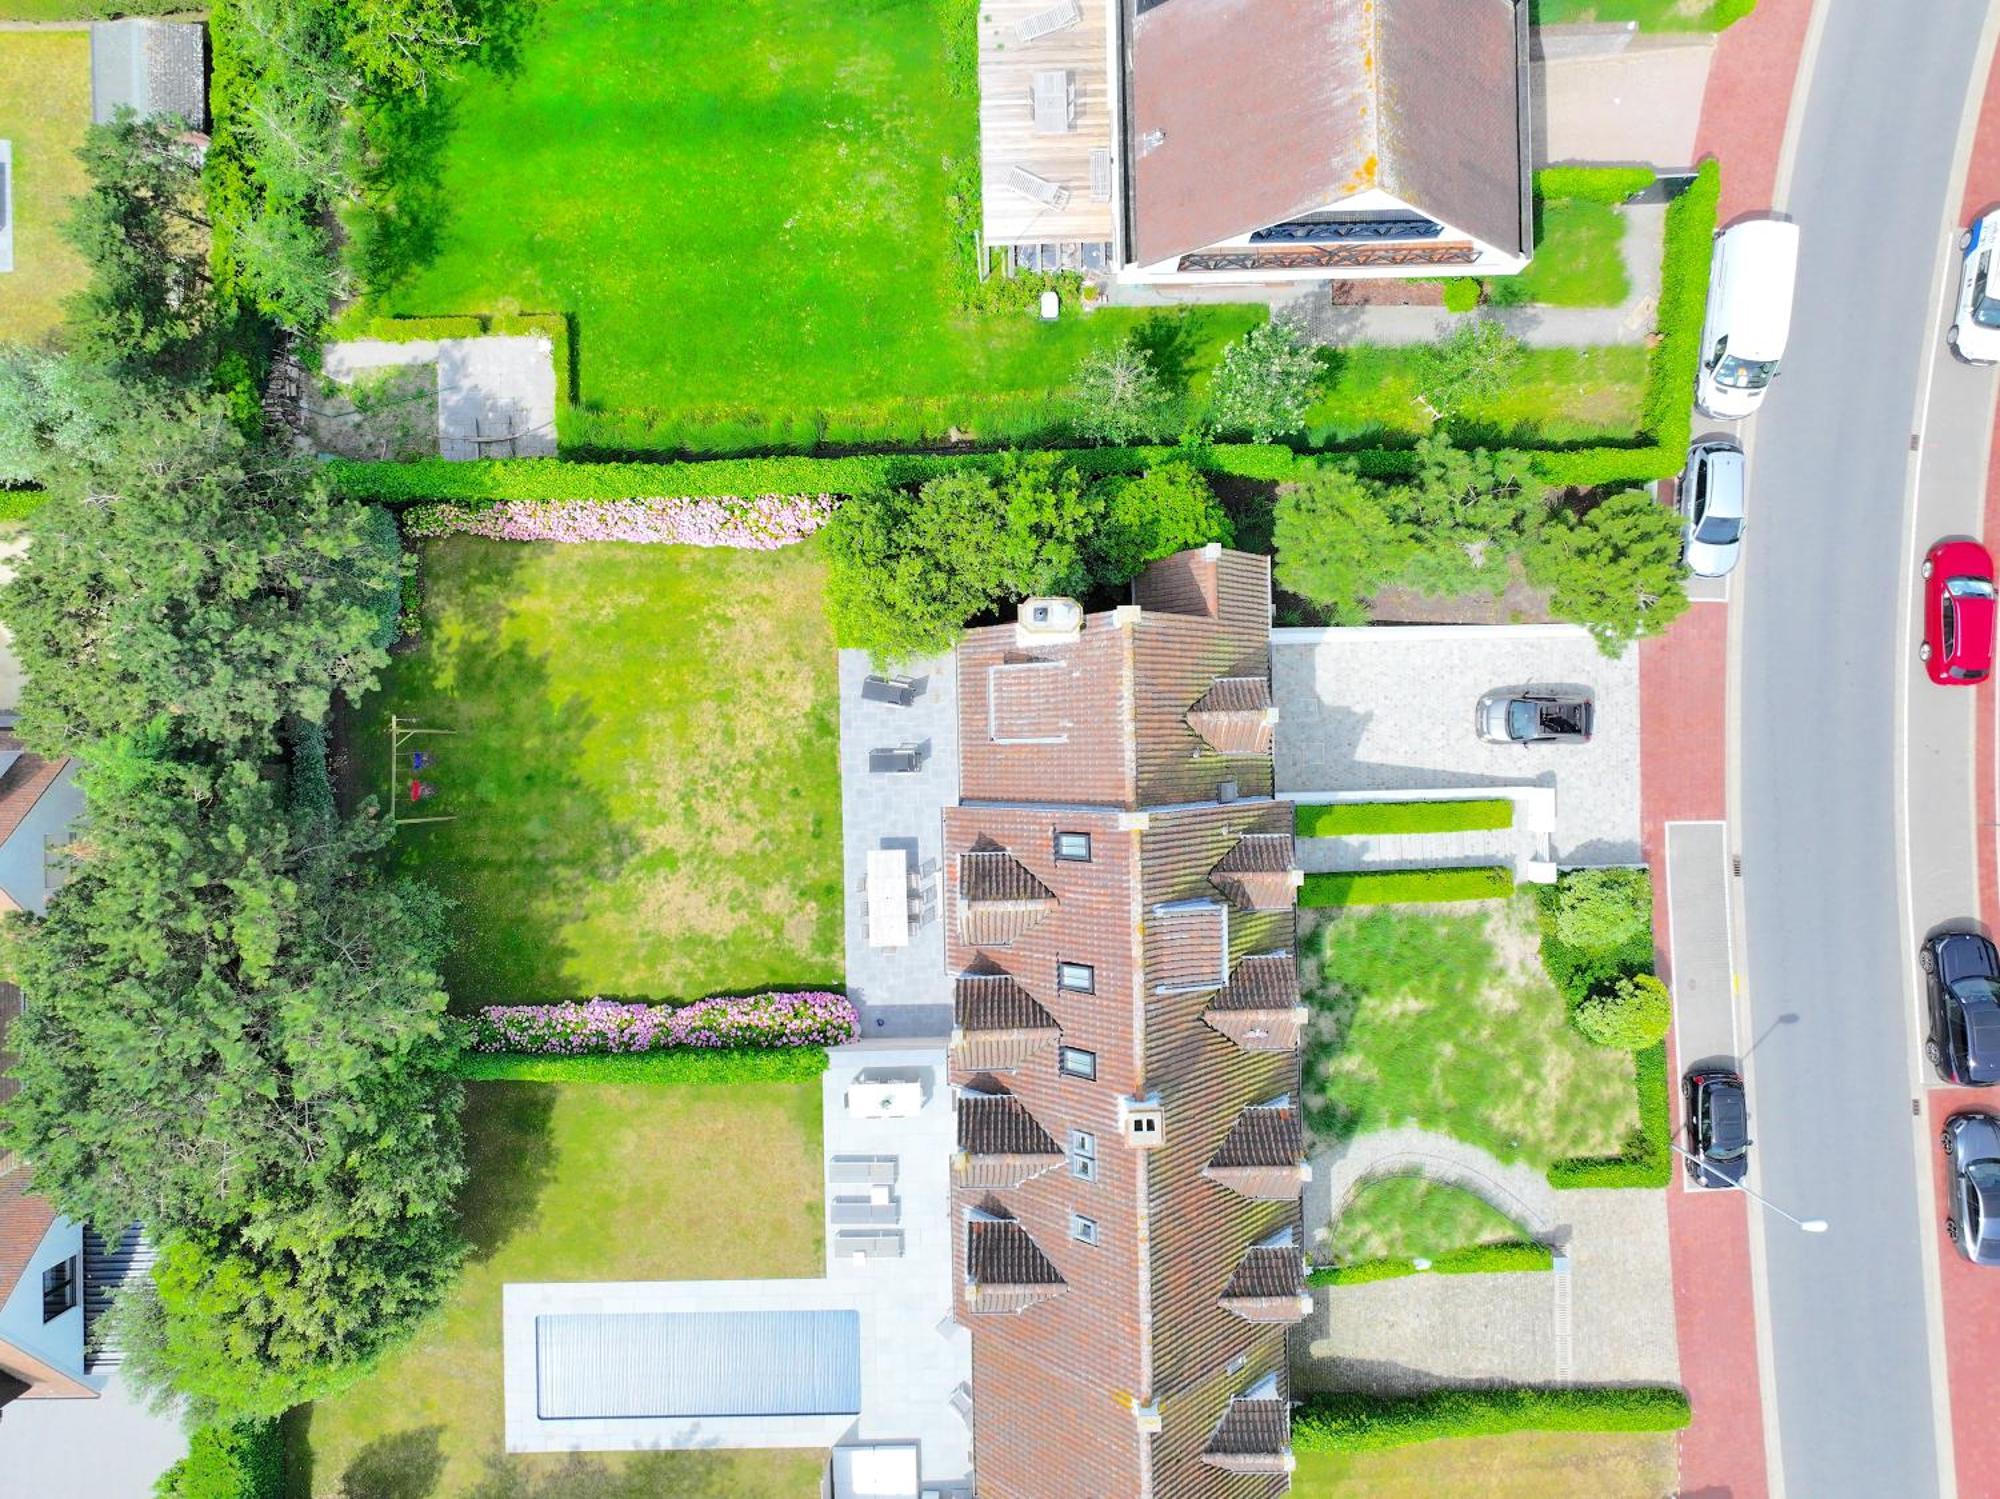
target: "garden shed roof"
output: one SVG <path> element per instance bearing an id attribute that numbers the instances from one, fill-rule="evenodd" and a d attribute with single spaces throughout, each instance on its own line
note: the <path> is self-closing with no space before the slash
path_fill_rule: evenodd
<path id="1" fill-rule="evenodd" d="M 130 108 L 143 118 L 175 116 L 200 131 L 207 123 L 206 34 L 202 24 L 136 18 L 91 24 L 92 121 L 102 124 L 113 120 L 120 108 Z"/>

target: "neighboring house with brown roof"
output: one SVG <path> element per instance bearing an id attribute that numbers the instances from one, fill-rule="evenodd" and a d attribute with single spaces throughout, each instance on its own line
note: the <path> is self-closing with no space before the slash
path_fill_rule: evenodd
<path id="1" fill-rule="evenodd" d="M 1307 1313 L 1299 1195 L 1307 1174 L 1300 1131 L 1292 806 L 1272 799 L 1269 560 L 1209 547 L 1157 562 L 1134 585 L 1134 604 L 1086 617 L 1067 635 L 1009 624 L 969 631 L 958 648 L 961 803 L 945 811 L 946 944 L 956 997 L 952 1055 L 960 1112 L 953 1199 L 960 1316 L 973 1333 L 973 1448 L 980 1493 L 996 1498 L 1245 1499 L 1282 1493 L 1291 1467 L 1284 1329 Z"/>
<path id="2" fill-rule="evenodd" d="M 83 811 L 82 793 L 75 783 L 76 764 L 67 757 L 48 758 L 26 751 L 8 727 L 0 727 L 0 913 L 23 910 L 44 915 L 49 895 L 62 881 L 62 850 L 69 841 L 71 827 Z"/>
<path id="3" fill-rule="evenodd" d="M 983 229 L 987 245 L 1010 247 L 1012 266 L 1114 271 L 1121 280 L 1158 284 L 1517 272 L 1533 254 L 1528 0 L 1061 0 L 989 0 L 981 9 Z M 1093 38 L 1099 56 L 1078 67 L 1078 37 Z M 1077 136 L 1091 137 L 1087 174 Z M 1068 113 L 1052 105 L 1067 89 Z"/>

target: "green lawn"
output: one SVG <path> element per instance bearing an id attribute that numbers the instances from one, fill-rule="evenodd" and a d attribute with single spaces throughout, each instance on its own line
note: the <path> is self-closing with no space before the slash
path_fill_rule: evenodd
<path id="1" fill-rule="evenodd" d="M 1470 404 L 1451 424 L 1455 434 L 1489 444 L 1543 441 L 1561 442 L 1631 434 L 1637 425 L 1648 351 L 1635 345 L 1594 348 L 1528 349 L 1504 393 L 1491 401 Z M 1323 394 L 1308 415 L 1308 433 L 1314 444 L 1422 436 L 1431 429 L 1430 417 L 1418 401 L 1413 349 L 1357 346 L 1327 352 L 1329 378 Z"/>
<path id="2" fill-rule="evenodd" d="M 488 1083 L 470 1085 L 465 1118 L 471 1174 L 461 1205 L 473 1255 L 449 1303 L 411 1345 L 341 1395 L 295 1412 L 286 1420 L 290 1499 L 445 1499 L 472 1494 L 519 1499 L 529 1482 L 542 1494 L 676 1494 L 791 1499 L 814 1492 L 823 1457 L 791 1452 L 662 1453 L 589 1459 L 584 1467 L 608 1469 L 620 1488 L 593 1487 L 560 1459 L 503 1455 L 500 1292 L 506 1282 L 814 1276 L 823 1273 L 820 1087 L 814 1084 L 736 1084 L 722 1088 Z M 730 1161 L 727 1184 L 719 1184 L 716 1162 Z"/>
<path id="3" fill-rule="evenodd" d="M 793 0 L 547 0 L 511 77 L 476 68 L 452 91 L 437 194 L 407 194 L 421 220 L 426 202 L 447 202 L 435 255 L 375 299 L 384 310 L 415 314 L 551 311 L 575 314 L 580 405 L 563 436 L 570 446 L 708 450 L 941 435 L 954 424 L 982 435 L 1019 435 L 1045 427 L 1083 352 L 1147 321 L 1138 311 L 1107 311 L 1043 326 L 1027 309 L 982 315 L 958 311 L 959 268 L 970 260 L 947 205 L 956 166 L 977 160 L 976 98 L 954 91 L 947 41 L 970 30 L 963 0 L 878 0 L 864 5 L 798 4 Z M 1193 357 L 1206 363 L 1216 342 L 1261 317 L 1261 309 L 1208 309 L 1194 318 Z M 420 180 L 423 151 L 402 176 Z"/>
<path id="4" fill-rule="evenodd" d="M 1417 1175 L 1380 1177 L 1361 1186 L 1340 1212 L 1328 1243 L 1328 1257 L 1338 1265 L 1385 1258 L 1436 1258 L 1450 1251 L 1483 1244 L 1531 1240 L 1533 1234 L 1471 1191 Z"/>
<path id="5" fill-rule="evenodd" d="M 0 274 L 0 341 L 38 342 L 59 325 L 63 298 L 83 285 L 88 275 L 83 261 L 58 234 L 69 200 L 88 185 L 77 155 L 90 122 L 89 42 L 85 30 L 56 32 L 0 32 L 0 139 L 11 140 L 14 208 L 13 272 Z"/>
<path id="6" fill-rule="evenodd" d="M 428 877 L 458 903 L 451 919 L 458 941 L 444 972 L 456 1006 L 607 995 L 680 999 L 774 987 L 840 984 L 842 891 L 835 651 L 821 603 L 823 568 L 816 545 L 766 552 L 613 544 L 530 544 L 457 537 L 423 545 L 424 644 L 398 659 L 349 732 L 349 786 L 379 793 L 388 774 L 385 722 L 391 711 L 455 733 L 412 743 L 437 757 L 423 777 L 440 789 L 421 809 L 457 820 L 399 831 L 392 853 L 398 867 Z"/>
<path id="7" fill-rule="evenodd" d="M 1515 291 L 1535 304 L 1570 307 L 1615 307 L 1622 303 L 1631 289 L 1622 252 L 1625 218 L 1614 205 L 1578 200 L 1547 200 L 1537 204 L 1538 234 L 1535 255 L 1524 272 L 1510 280 Z"/>
<path id="8" fill-rule="evenodd" d="M 1439 1499 L 1476 1494 L 1481 1499 L 1653 1499 L 1676 1491 L 1676 1440 L 1672 1433 L 1599 1433 L 1527 1432 L 1501 1436 L 1442 1440 L 1384 1451 L 1347 1454 L 1299 1453 L 1290 1492 L 1294 1499 Z"/>
<path id="9" fill-rule="evenodd" d="M 1324 1140 L 1406 1124 L 1434 1130 L 1482 1147 L 1504 1161 L 1524 1161 L 1539 1167 L 1569 1156 L 1615 1154 L 1636 1124 L 1631 1055 L 1590 1046 L 1568 1026 L 1563 1000 L 1540 969 L 1536 907 L 1532 895 L 1472 906 L 1349 911 L 1304 917 L 1302 978 L 1313 1014 L 1303 1067 L 1309 1126 Z"/>

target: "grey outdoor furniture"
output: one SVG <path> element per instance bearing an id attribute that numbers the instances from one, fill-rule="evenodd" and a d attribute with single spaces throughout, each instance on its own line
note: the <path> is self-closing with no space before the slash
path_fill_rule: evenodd
<path id="1" fill-rule="evenodd" d="M 831 1220 L 835 1227 L 896 1225 L 900 1217 L 900 1203 L 894 1200 L 880 1202 L 864 1197 L 837 1197 L 832 1200 Z"/>
<path id="2" fill-rule="evenodd" d="M 1089 153 L 1090 194 L 1093 202 L 1109 202 L 1112 196 L 1113 186 L 1111 151 L 1108 147 L 1095 147 Z"/>
<path id="3" fill-rule="evenodd" d="M 1080 24 L 1082 18 L 1079 0 L 1062 0 L 1058 3 L 1031 15 L 1016 24 L 1015 31 L 1017 39 L 1023 45 L 1047 35 L 1069 29 Z"/>
<path id="4" fill-rule="evenodd" d="M 828 1175 L 831 1183 L 837 1185 L 863 1185 L 894 1184 L 898 1178 L 898 1158 L 894 1156 L 837 1155 L 830 1159 Z"/>
<path id="5" fill-rule="evenodd" d="M 1008 169 L 1005 180 L 1006 186 L 1019 193 L 1052 208 L 1061 209 L 1067 206 L 1070 195 L 1068 187 L 1047 180 L 1023 167 L 1016 165 Z"/>
<path id="6" fill-rule="evenodd" d="M 901 1258 L 903 1254 L 903 1234 L 899 1229 L 851 1229 L 837 1231 L 835 1239 L 835 1254 L 842 1256 L 861 1256 L 867 1258 Z"/>
<path id="7" fill-rule="evenodd" d="M 908 677 L 888 677 L 870 674 L 864 680 L 861 696 L 863 700 L 897 706 L 906 707 L 913 704 L 917 695 L 915 683 Z"/>
<path id="8" fill-rule="evenodd" d="M 900 747 L 871 749 L 869 753 L 869 773 L 874 774 L 910 774 L 921 770 L 923 756 L 922 747 L 918 745 L 905 745 Z"/>
<path id="9" fill-rule="evenodd" d="M 1075 128 L 1076 106 L 1074 75 L 1066 69 L 1036 70 L 1032 82 L 1032 105 L 1035 132 L 1042 134 L 1068 133 Z"/>

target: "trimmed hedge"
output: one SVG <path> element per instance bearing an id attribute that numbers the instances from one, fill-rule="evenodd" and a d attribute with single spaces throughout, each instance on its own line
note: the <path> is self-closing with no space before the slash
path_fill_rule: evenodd
<path id="1" fill-rule="evenodd" d="M 1301 837 L 1325 837 L 1497 830 L 1514 825 L 1514 802 L 1507 798 L 1396 802 L 1358 802 L 1295 806 L 1295 833 Z"/>
<path id="2" fill-rule="evenodd" d="M 1612 1188 L 1661 1188 L 1671 1180 L 1673 1154 L 1669 1147 L 1670 1132 L 1669 1087 L 1666 1047 L 1663 1041 L 1633 1054 L 1638 1123 L 1620 1155 L 1597 1158 L 1573 1158 L 1553 1163 L 1545 1174 L 1551 1187 L 1559 1189 Z"/>
<path id="3" fill-rule="evenodd" d="M 512 1081 L 562 1083 L 631 1083 L 664 1086 L 723 1085 L 750 1082 L 813 1081 L 826 1071 L 829 1057 L 823 1048 L 747 1049 L 686 1049 L 634 1054 L 557 1056 L 461 1052 L 454 1065 L 455 1074 L 468 1081 Z"/>
<path id="4" fill-rule="evenodd" d="M 1719 200 L 1719 168 L 1713 159 L 1702 163 L 1691 185 L 1667 207 L 1656 327 L 1660 335 L 1649 364 L 1647 387 L 1641 402 L 1640 426 L 1653 438 L 1671 465 L 1655 478 L 1680 472 L 1692 432 L 1692 399 L 1697 374 Z"/>
<path id="5" fill-rule="evenodd" d="M 1356 1393 L 1321 1394 L 1308 1397 L 1292 1414 L 1292 1445 L 1299 1452 L 1356 1452 L 1386 1449 L 1446 1438 L 1499 1435 L 1523 1431 L 1663 1432 L 1683 1429 L 1691 1420 L 1686 1393 L 1671 1387 L 1584 1387 L 1580 1388 L 1443 1389 L 1409 1397 L 1382 1397 Z"/>
<path id="6" fill-rule="evenodd" d="M 1466 868 L 1452 868 L 1307 874 L 1298 898 L 1298 906 L 1315 908 L 1404 903 L 1467 901 L 1506 898 L 1516 889 L 1512 870 L 1505 866 L 1477 866 Z"/>
<path id="7" fill-rule="evenodd" d="M 272 1420 L 197 1427 L 189 1436 L 188 1454 L 159 1476 L 154 1487 L 155 1499 L 281 1499 L 284 1488 L 284 1454 L 279 1422 Z"/>
<path id="8" fill-rule="evenodd" d="M 1541 169 L 1534 174 L 1535 191 L 1541 199 L 1579 201 L 1618 205 L 1652 185 L 1657 176 L 1650 168 L 1606 166 L 1559 166 Z"/>
<path id="9" fill-rule="evenodd" d="M 1418 1273 L 1459 1274 L 1551 1271 L 1554 1255 L 1548 1246 L 1536 1242 L 1518 1241 L 1466 1246 L 1432 1258 L 1422 1271 L 1410 1258 L 1381 1258 L 1355 1262 L 1347 1265 L 1316 1267 L 1309 1272 L 1308 1281 L 1314 1285 L 1351 1285 L 1391 1279 Z"/>

